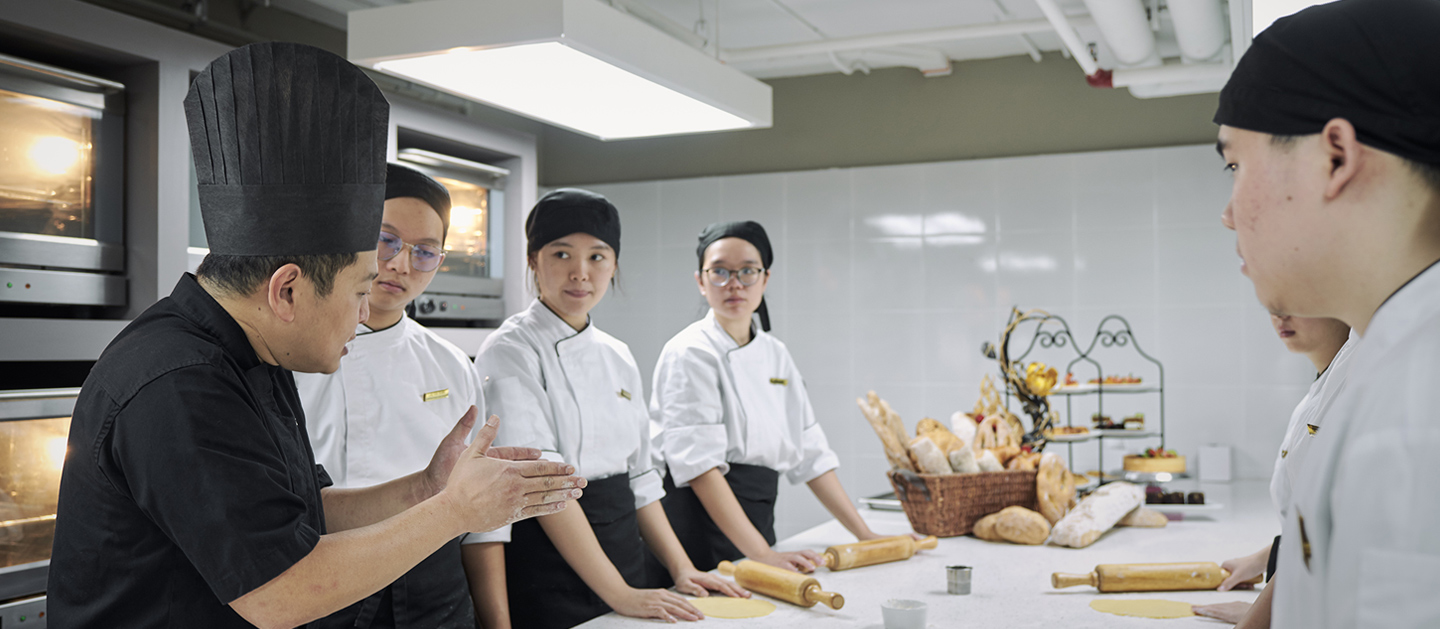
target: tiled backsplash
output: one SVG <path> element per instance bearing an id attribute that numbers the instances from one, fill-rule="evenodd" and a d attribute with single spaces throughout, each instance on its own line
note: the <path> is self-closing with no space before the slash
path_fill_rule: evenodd
<path id="1" fill-rule="evenodd" d="M 752 219 L 766 226 L 777 254 L 767 295 L 775 335 L 787 344 L 803 374 L 819 418 L 842 461 L 840 476 L 853 498 L 888 491 L 882 448 L 854 402 L 872 388 L 895 407 L 910 427 L 925 415 L 942 419 L 974 405 L 981 376 L 998 371 L 978 350 L 983 340 L 997 340 L 1011 306 L 1046 309 L 1067 319 L 1080 342 L 1088 343 L 1103 316 L 1116 313 L 1128 319 L 1142 348 L 1165 364 L 1167 445 L 1194 460 L 1200 444 L 1229 443 L 1238 478 L 1267 478 L 1291 409 L 1315 375 L 1305 358 L 1286 353 L 1238 267 L 1233 234 L 1218 222 L 1231 186 L 1211 145 L 602 185 L 592 187 L 616 202 L 624 224 L 619 291 L 611 291 L 593 315 L 598 326 L 629 344 L 647 380 L 664 341 L 705 312 L 694 279 L 696 234 L 714 221 Z M 782 538 L 829 518 L 807 489 L 782 483 L 777 529 Z M 1159 396 L 1106 396 L 1107 416 L 1141 411 L 1158 424 Z M 1154 377 L 1126 350 L 1118 351 L 1107 371 Z M 1093 442 L 1073 446 L 1076 470 L 1095 469 L 1097 445 Z M 1095 402 L 1076 398 L 1072 410 L 1077 426 L 1086 422 Z M 1106 468 L 1118 469 L 1121 450 L 1106 449 Z M 1153 439 L 1118 443 L 1132 449 L 1158 445 Z"/>

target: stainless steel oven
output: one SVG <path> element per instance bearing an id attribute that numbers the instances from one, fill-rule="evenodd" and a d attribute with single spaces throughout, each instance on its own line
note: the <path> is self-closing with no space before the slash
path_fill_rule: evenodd
<path id="1" fill-rule="evenodd" d="M 45 627 L 45 592 L 54 533 L 61 470 L 66 453 L 69 425 L 79 388 L 0 391 L 0 627 Z"/>
<path id="2" fill-rule="evenodd" d="M 124 88 L 122 84 L 0 54 L 0 303 L 99 306 L 123 306 L 126 302 L 125 258 L 123 246 L 123 212 Z"/>
<path id="3" fill-rule="evenodd" d="M 497 322 L 504 318 L 502 253 L 503 211 L 492 212 L 492 208 L 504 208 L 503 191 L 510 172 L 506 169 L 416 148 L 405 148 L 397 152 L 399 160 L 435 178 L 450 191 L 452 202 L 450 225 L 446 235 L 446 258 L 426 292 L 414 300 L 412 316 L 429 324 L 463 324 Z"/>

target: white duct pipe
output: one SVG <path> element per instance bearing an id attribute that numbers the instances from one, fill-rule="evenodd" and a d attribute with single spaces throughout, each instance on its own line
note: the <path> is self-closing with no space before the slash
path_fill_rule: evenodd
<path id="1" fill-rule="evenodd" d="M 722 60 L 731 63 L 870 49 L 995 37 L 1004 37 L 1052 32 L 1054 28 L 1048 20 L 1017 20 L 984 24 L 897 32 L 845 38 L 824 39 L 820 41 L 724 50 L 721 55 Z M 1088 17 L 1072 18 L 1076 24 L 1083 25 L 1093 24 Z"/>
<path id="2" fill-rule="evenodd" d="M 1122 69 L 1113 71 L 1111 78 L 1113 88 L 1166 83 L 1209 82 L 1219 81 L 1223 85 L 1230 75 L 1231 67 L 1227 63 L 1193 64 L 1173 63 L 1156 67 L 1135 69 Z"/>
<path id="3" fill-rule="evenodd" d="M 1088 77 L 1095 77 L 1100 70 L 1097 63 L 1092 57 L 1076 31 L 1071 20 L 1067 17 L 1054 0 L 1036 0 L 1037 5 L 1045 16 L 1050 28 L 1059 36 L 1069 53 L 1077 62 Z"/>
<path id="4" fill-rule="evenodd" d="M 1221 0 L 1167 0 L 1180 50 L 1184 59 L 1197 62 L 1213 60 L 1220 54 L 1226 43 L 1226 22 L 1221 5 Z"/>
<path id="5" fill-rule="evenodd" d="M 1150 28 L 1143 2 L 1139 0 L 1084 0 L 1085 5 L 1101 32 L 1107 44 L 1121 65 L 1134 66 L 1154 61 L 1156 57 L 1154 33 Z"/>

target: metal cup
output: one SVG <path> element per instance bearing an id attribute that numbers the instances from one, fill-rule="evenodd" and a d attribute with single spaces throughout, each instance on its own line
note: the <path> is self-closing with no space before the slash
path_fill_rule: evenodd
<path id="1" fill-rule="evenodd" d="M 949 594 L 960 595 L 968 595 L 971 591 L 971 584 L 972 568 L 969 566 L 947 566 L 947 590 Z"/>

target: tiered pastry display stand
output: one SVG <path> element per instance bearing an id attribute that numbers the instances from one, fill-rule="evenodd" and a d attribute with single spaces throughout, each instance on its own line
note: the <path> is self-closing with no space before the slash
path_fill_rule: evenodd
<path id="1" fill-rule="evenodd" d="M 1091 432 L 1077 435 L 1057 435 L 1047 441 L 1052 444 L 1065 444 L 1073 472 L 1073 449 L 1076 444 L 1093 441 L 1098 444 L 1098 469 L 1103 473 L 1105 469 L 1103 440 L 1108 439 L 1145 439 L 1158 438 L 1161 451 L 1165 448 L 1164 370 L 1162 363 L 1144 351 L 1135 337 L 1128 321 L 1119 315 L 1108 315 L 1102 319 L 1088 345 L 1081 350 L 1067 322 L 1059 315 L 1046 315 L 1038 320 L 1034 333 L 1025 351 L 1012 359 L 1023 365 L 1040 357 L 1031 358 L 1031 354 L 1038 349 L 1047 354 L 1063 350 L 1069 359 L 1063 370 L 1057 368 L 1062 382 L 1066 373 L 1075 373 L 1077 380 L 1088 381 L 1091 368 L 1100 384 L 1057 385 L 1049 396 L 1065 398 L 1065 426 L 1073 426 L 1073 400 L 1078 396 L 1095 396 L 1097 413 L 1104 415 L 1106 397 L 1116 395 L 1159 395 L 1158 431 L 1152 430 L 1148 418 L 1145 430 L 1101 429 L 1091 428 Z M 1123 351 L 1132 351 L 1154 366 L 1155 375 L 1143 374 L 1141 384 L 1103 384 L 1105 373 L 1101 359 Z M 1127 481 L 1143 484 L 1168 482 L 1175 479 L 1189 477 L 1184 473 L 1155 473 L 1127 472 L 1122 470 L 1120 477 Z M 1016 397 L 1012 385 L 1007 382 L 1005 399 L 1008 411 L 1010 398 Z M 1103 474 L 1098 483 L 1103 484 L 1115 479 Z M 1017 312 L 1012 312 L 1011 321 L 1015 318 Z"/>

